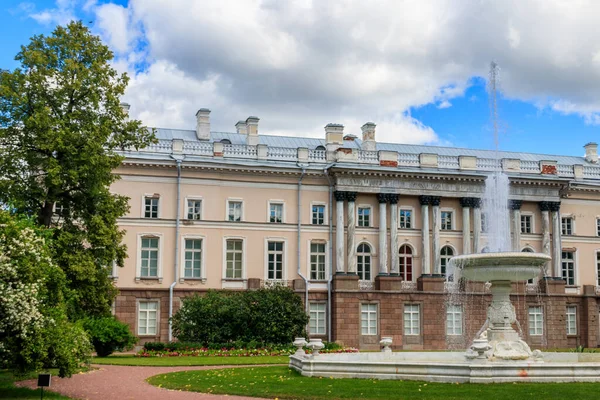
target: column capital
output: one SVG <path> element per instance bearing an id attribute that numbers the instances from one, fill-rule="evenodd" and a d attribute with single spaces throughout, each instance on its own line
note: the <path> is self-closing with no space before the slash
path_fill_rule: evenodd
<path id="1" fill-rule="evenodd" d="M 357 192 L 345 192 L 346 197 L 345 195 L 347 201 L 350 202 L 355 202 L 357 196 Z"/>
<path id="2" fill-rule="evenodd" d="M 334 194 L 336 201 L 344 201 L 346 198 L 346 193 L 348 192 L 342 191 L 335 191 Z"/>
<path id="3" fill-rule="evenodd" d="M 482 203 L 481 198 L 471 198 L 472 202 L 473 209 L 474 208 L 481 208 Z"/>
<path id="4" fill-rule="evenodd" d="M 430 196 L 430 204 L 433 206 L 439 206 L 441 201 L 441 197 L 439 196 Z"/>
<path id="5" fill-rule="evenodd" d="M 512 210 L 520 210 L 522 205 L 522 200 L 509 200 L 508 203 L 508 208 Z"/>
<path id="6" fill-rule="evenodd" d="M 550 211 L 554 212 L 558 212 L 560 211 L 560 207 L 561 203 L 560 201 L 556 202 L 549 202 L 550 204 Z"/>
<path id="7" fill-rule="evenodd" d="M 424 195 L 420 195 L 422 196 L 419 196 L 419 201 L 421 205 L 429 205 L 431 201 L 431 196 Z"/>
<path id="8" fill-rule="evenodd" d="M 550 211 L 551 205 L 550 207 L 551 202 L 546 201 L 542 201 L 538 203 L 538 204 L 540 211 Z"/>
<path id="9" fill-rule="evenodd" d="M 378 201 L 381 205 L 381 203 L 387 203 L 389 200 L 390 202 L 390 196 L 391 196 L 395 195 L 391 193 L 378 193 L 377 195 Z"/>
<path id="10" fill-rule="evenodd" d="M 399 195 L 394 193 L 390 193 L 389 195 L 388 193 L 388 202 L 391 204 L 397 204 L 399 200 Z"/>
<path id="11" fill-rule="evenodd" d="M 476 207 L 475 203 L 479 201 L 479 199 L 478 198 L 468 197 L 462 197 L 464 198 L 460 198 L 460 203 L 463 208 Z"/>

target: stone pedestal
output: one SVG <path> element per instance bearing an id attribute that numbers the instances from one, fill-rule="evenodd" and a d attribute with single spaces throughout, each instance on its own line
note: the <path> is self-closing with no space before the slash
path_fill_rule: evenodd
<path id="1" fill-rule="evenodd" d="M 547 294 L 565 294 L 565 282 L 562 278 L 548 277 L 544 277 L 540 284 L 540 292 Z"/>
<path id="2" fill-rule="evenodd" d="M 445 278 L 443 277 L 432 275 L 421 275 L 417 280 L 417 288 L 419 291 L 430 292 L 444 292 L 444 286 Z"/>
<path id="3" fill-rule="evenodd" d="M 261 280 L 257 278 L 249 278 L 247 282 L 247 286 L 248 290 L 255 290 L 260 289 L 261 285 Z"/>
<path id="4" fill-rule="evenodd" d="M 337 291 L 340 290 L 359 290 L 359 279 L 358 275 L 335 274 L 333 278 L 333 290 Z"/>
<path id="5" fill-rule="evenodd" d="M 380 275 L 375 277 L 375 290 L 388 291 L 400 291 L 403 279 L 399 276 L 382 276 Z"/>

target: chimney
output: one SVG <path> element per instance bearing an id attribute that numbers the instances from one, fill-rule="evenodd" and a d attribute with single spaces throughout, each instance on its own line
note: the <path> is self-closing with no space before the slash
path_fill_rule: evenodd
<path id="1" fill-rule="evenodd" d="M 125 116 L 125 120 L 128 120 L 129 118 L 129 116 L 130 104 L 126 103 L 121 103 L 120 105 L 121 109 Z"/>
<path id="2" fill-rule="evenodd" d="M 362 131 L 362 140 L 361 149 L 368 151 L 375 151 L 376 149 L 375 132 L 376 124 L 372 122 L 367 122 L 361 127 Z"/>
<path id="3" fill-rule="evenodd" d="M 586 153 L 585 156 L 585 160 L 588 162 L 596 164 L 598 163 L 598 153 L 597 151 L 598 147 L 597 143 L 592 142 L 588 143 L 584 146 L 584 148 Z"/>
<path id="4" fill-rule="evenodd" d="M 196 135 L 199 140 L 210 140 L 210 110 L 206 108 L 202 108 L 197 111 L 196 115 L 197 121 L 196 131 Z"/>
<path id="5" fill-rule="evenodd" d="M 330 123 L 325 126 L 326 139 L 327 151 L 333 151 L 340 147 L 342 147 L 343 143 L 343 132 L 344 126 L 340 124 Z"/>
<path id="6" fill-rule="evenodd" d="M 239 134 L 247 134 L 247 129 L 246 122 L 242 120 L 240 120 L 235 124 L 236 132 Z"/>
<path id="7" fill-rule="evenodd" d="M 252 146 L 258 145 L 259 141 L 258 132 L 258 126 L 259 118 L 255 116 L 250 116 L 245 121 L 247 137 L 247 142 L 246 140 L 247 145 L 254 145 Z"/>

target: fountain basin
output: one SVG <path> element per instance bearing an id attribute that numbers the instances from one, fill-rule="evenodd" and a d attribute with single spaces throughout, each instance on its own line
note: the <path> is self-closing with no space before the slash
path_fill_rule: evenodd
<path id="1" fill-rule="evenodd" d="M 452 258 L 452 263 L 461 270 L 460 276 L 472 281 L 481 281 L 485 282 L 490 281 L 522 281 L 533 278 L 539 275 L 540 269 L 545 263 L 551 261 L 551 257 L 542 253 L 510 252 L 501 252 L 497 253 L 486 253 L 457 256 Z"/>

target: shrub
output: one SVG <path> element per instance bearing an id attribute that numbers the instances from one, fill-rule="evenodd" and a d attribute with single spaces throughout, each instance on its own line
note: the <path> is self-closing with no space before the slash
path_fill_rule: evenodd
<path id="1" fill-rule="evenodd" d="M 184 299 L 181 309 L 173 316 L 173 332 L 178 339 L 184 342 L 193 342 L 208 345 L 224 344 L 230 347 L 235 342 L 256 347 L 266 343 L 273 344 L 290 344 L 295 336 L 303 336 L 308 319 L 300 297 L 287 287 L 275 286 L 276 287 L 243 292 L 228 292 L 210 291 L 204 296 L 195 295 Z"/>
<path id="2" fill-rule="evenodd" d="M 102 318 L 88 318 L 83 321 L 83 328 L 87 331 L 93 346 L 98 356 L 105 357 L 111 354 L 115 351 L 121 351 L 129 349 L 136 343 L 137 339 L 130 333 L 128 325 L 121 322 L 112 317 L 106 317 Z"/>

